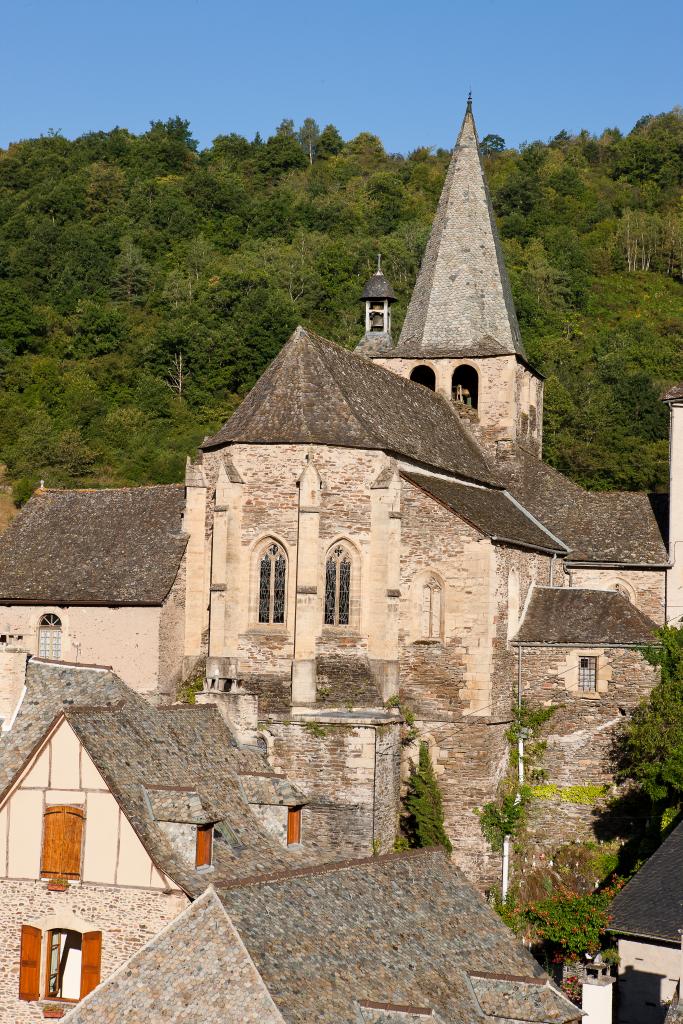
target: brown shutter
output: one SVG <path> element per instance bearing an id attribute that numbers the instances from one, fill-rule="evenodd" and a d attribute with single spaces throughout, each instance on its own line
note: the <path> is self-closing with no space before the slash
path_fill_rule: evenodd
<path id="1" fill-rule="evenodd" d="M 82 940 L 82 957 L 80 998 L 82 999 L 97 987 L 100 982 L 101 954 L 102 933 L 98 931 L 83 933 Z"/>
<path id="2" fill-rule="evenodd" d="M 293 808 L 288 808 L 287 827 L 287 845 L 297 844 L 301 842 L 301 807 Z"/>
<path id="3" fill-rule="evenodd" d="M 40 957 L 42 937 L 41 931 L 35 927 L 24 925 L 21 929 L 21 942 L 19 988 L 19 1000 L 30 1001 L 39 999 L 40 973 Z"/>
<path id="4" fill-rule="evenodd" d="M 197 826 L 196 845 L 196 857 L 195 866 L 198 867 L 211 865 L 212 859 L 213 824 Z"/>
<path id="5" fill-rule="evenodd" d="M 64 805 L 49 805 L 44 812 L 44 822 L 41 873 L 42 877 L 57 877 L 80 878 L 81 856 L 84 816 L 83 811 L 80 807 Z"/>

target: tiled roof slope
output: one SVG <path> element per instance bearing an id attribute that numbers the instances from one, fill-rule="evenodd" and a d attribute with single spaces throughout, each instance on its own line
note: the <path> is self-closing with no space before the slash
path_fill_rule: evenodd
<path id="1" fill-rule="evenodd" d="M 26 692 L 10 732 L 0 732 L 0 793 L 4 791 L 25 763 L 52 723 L 64 709 L 78 705 L 85 705 L 106 707 L 117 706 L 124 702 L 136 712 L 144 713 L 149 706 L 145 700 L 129 688 L 110 670 L 56 663 L 48 663 L 32 658 L 28 663 L 25 680 Z"/>
<path id="2" fill-rule="evenodd" d="M 622 594 L 617 592 L 578 588 L 535 587 L 519 629 L 514 640 L 523 643 L 540 643 L 598 645 L 643 645 L 654 642 L 655 623 L 638 609 Z"/>
<path id="3" fill-rule="evenodd" d="M 398 454 L 429 466 L 482 482 L 492 482 L 493 476 L 482 451 L 447 400 L 299 326 L 234 414 L 218 433 L 204 442 L 203 449 L 211 449 L 234 443 L 270 444 L 305 443 L 381 450 Z"/>
<path id="4" fill-rule="evenodd" d="M 653 499 L 659 497 L 635 492 L 588 492 L 542 461 L 518 446 L 509 457 L 498 460 L 496 468 L 512 495 L 569 548 L 568 561 L 631 564 L 665 565 L 669 559 L 658 520 L 658 508 Z"/>
<path id="5" fill-rule="evenodd" d="M 661 396 L 661 401 L 666 402 L 679 401 L 683 400 L 683 382 L 672 386 Z"/>
<path id="6" fill-rule="evenodd" d="M 95 490 L 46 490 L 36 492 L 0 539 L 0 601 L 56 604 L 157 605 L 162 604 L 175 579 L 188 539 L 181 533 L 184 504 L 184 487 L 175 485 Z"/>
<path id="7" fill-rule="evenodd" d="M 325 859 L 304 848 L 286 849 L 265 830 L 251 810 L 240 780 L 240 772 L 273 773 L 266 759 L 254 749 L 239 747 L 214 705 L 179 705 L 158 709 L 150 706 L 112 710 L 92 708 L 66 710 L 67 719 L 124 811 L 155 864 L 189 894 L 197 895 L 210 884 L 219 885 L 261 872 L 280 870 Z M 204 814 L 197 814 L 194 819 L 226 822 L 238 845 L 222 840 L 214 842 L 213 872 L 198 872 L 182 857 L 161 824 L 188 789 L 198 796 Z M 168 792 L 170 799 L 159 801 L 156 790 Z"/>
<path id="8" fill-rule="evenodd" d="M 610 913 L 610 928 L 614 931 L 680 943 L 683 924 L 683 823 L 680 823 L 613 900 Z"/>
<path id="9" fill-rule="evenodd" d="M 564 555 L 565 547 L 530 518 L 504 491 L 472 486 L 453 480 L 449 480 L 415 472 L 402 472 L 402 476 L 429 494 L 488 537 L 521 545 L 555 551 Z"/>
<path id="10" fill-rule="evenodd" d="M 192 904 L 162 931 L 148 942 L 108 979 L 67 1014 L 64 1024 L 194 1024 L 222 1024 L 239 1020 L 240 1024 L 275 1024 L 282 1020 L 212 888 Z"/>
<path id="11" fill-rule="evenodd" d="M 394 355 L 418 357 L 441 356 L 457 357 L 514 354 L 526 359 L 480 155 L 475 123 L 469 102 L 449 167 L 421 267 Z"/>
<path id="12" fill-rule="evenodd" d="M 494 971 L 524 979 L 546 978 L 538 964 L 442 851 L 428 850 L 410 854 L 384 856 L 247 884 L 237 884 L 218 894 L 287 1024 L 358 1024 L 358 1004 L 367 1001 L 430 1009 L 446 1024 L 468 1024 L 483 1017 L 467 974 Z M 548 983 L 549 1021 L 559 1024 L 580 1019 L 580 1011 Z M 526 1001 L 512 993 L 508 1004 L 514 1020 L 528 1020 Z"/>
<path id="13" fill-rule="evenodd" d="M 377 271 L 366 281 L 361 298 L 365 300 L 374 298 L 379 299 L 388 299 L 395 300 L 396 296 L 390 283 L 381 271 Z"/>

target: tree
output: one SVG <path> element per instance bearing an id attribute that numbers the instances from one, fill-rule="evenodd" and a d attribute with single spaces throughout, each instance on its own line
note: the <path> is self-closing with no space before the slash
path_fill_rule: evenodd
<path id="1" fill-rule="evenodd" d="M 662 647 L 651 647 L 644 651 L 647 661 L 661 668 L 661 680 L 653 689 L 648 700 L 642 703 L 620 734 L 615 751 L 619 780 L 634 780 L 652 801 L 672 805 L 679 804 L 683 798 L 683 628 L 664 627 L 656 631 Z"/>
<path id="2" fill-rule="evenodd" d="M 320 129 L 314 118 L 306 118 L 304 121 L 297 134 L 300 145 L 308 157 L 310 165 L 312 164 L 316 153 L 317 144 L 320 137 Z"/>
<path id="3" fill-rule="evenodd" d="M 327 124 L 320 134 L 317 145 L 317 155 L 318 159 L 327 159 L 340 153 L 344 147 L 344 142 L 341 135 L 337 129 L 333 124 Z"/>
<path id="4" fill-rule="evenodd" d="M 493 153 L 498 153 L 504 151 L 505 147 L 505 140 L 500 135 L 494 134 L 488 134 L 480 141 L 480 150 L 483 156 L 487 156 Z"/>
<path id="5" fill-rule="evenodd" d="M 409 780 L 405 805 L 408 815 L 403 825 L 412 845 L 418 847 L 428 847 L 440 845 L 448 852 L 452 852 L 452 845 L 445 831 L 442 800 L 427 742 L 420 742 L 418 768 L 413 767 Z"/>
<path id="6" fill-rule="evenodd" d="M 148 268 L 140 249 L 129 239 L 124 239 L 121 244 L 121 249 L 115 263 L 113 278 L 114 293 L 129 303 L 133 303 L 142 296 L 149 276 Z"/>

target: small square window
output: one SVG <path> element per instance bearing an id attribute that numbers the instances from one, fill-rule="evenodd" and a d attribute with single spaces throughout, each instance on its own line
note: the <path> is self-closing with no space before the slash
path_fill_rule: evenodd
<path id="1" fill-rule="evenodd" d="M 583 692 L 596 692 L 597 686 L 597 657 L 593 656 L 583 656 L 579 658 L 579 689 Z"/>

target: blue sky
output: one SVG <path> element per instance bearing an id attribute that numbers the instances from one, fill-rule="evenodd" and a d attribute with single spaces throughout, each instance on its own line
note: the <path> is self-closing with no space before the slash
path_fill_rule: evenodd
<path id="1" fill-rule="evenodd" d="M 384 3 L 353 0 L 262 0 L 259 4 L 218 0 L 0 0 L 0 145 L 57 129 L 68 137 L 117 125 L 144 132 L 150 120 L 179 115 L 189 119 L 202 147 L 220 133 L 269 134 L 283 117 L 333 122 L 347 139 L 364 129 L 379 134 L 390 152 L 407 152 L 419 145 L 451 146 L 471 87 L 480 135 L 496 131 L 510 144 L 554 135 L 559 129 L 600 131 L 610 125 L 628 131 L 641 114 L 662 112 L 683 101 L 683 3 L 679 0 L 655 0 L 645 4 L 631 0 L 415 0 Z"/>

